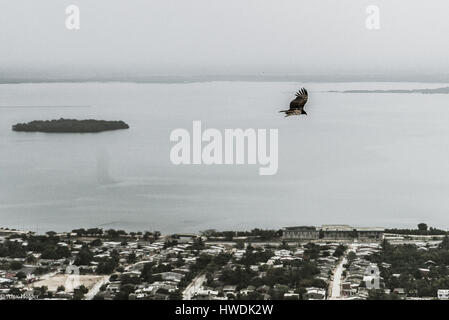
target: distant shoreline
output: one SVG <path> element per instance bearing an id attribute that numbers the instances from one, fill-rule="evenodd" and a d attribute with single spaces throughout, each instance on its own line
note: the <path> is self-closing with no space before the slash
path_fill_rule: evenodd
<path id="1" fill-rule="evenodd" d="M 441 88 L 428 89 L 430 88 L 420 89 L 408 89 L 410 90 L 402 89 L 378 90 L 355 90 L 335 91 L 330 91 L 328 92 L 349 93 L 388 93 L 411 94 L 415 93 L 424 94 L 449 94 L 449 87 L 439 87 Z"/>
<path id="2" fill-rule="evenodd" d="M 216 82 L 287 82 L 310 83 L 347 83 L 356 82 L 365 83 L 369 82 L 392 83 L 449 83 L 449 75 L 433 76 L 398 76 L 394 77 L 378 76 L 356 76 L 343 74 L 341 75 L 287 75 L 259 74 L 261 75 L 180 75 L 154 76 L 106 77 L 99 76 L 87 77 L 49 77 L 45 78 L 37 77 L 7 77 L 0 78 L 0 84 L 28 84 L 51 83 L 154 83 L 166 84 L 175 83 L 193 83 Z"/>

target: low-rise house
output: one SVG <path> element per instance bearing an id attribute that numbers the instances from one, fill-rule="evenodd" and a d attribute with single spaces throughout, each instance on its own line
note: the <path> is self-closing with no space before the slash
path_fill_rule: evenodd
<path id="1" fill-rule="evenodd" d="M 324 289 L 312 287 L 308 287 L 310 288 L 306 288 L 306 292 L 305 297 L 309 300 L 324 300 L 326 296 L 326 293 Z"/>
<path id="2" fill-rule="evenodd" d="M 256 272 L 259 271 L 259 266 L 257 265 L 251 265 L 250 268 L 251 270 Z"/>
<path id="3" fill-rule="evenodd" d="M 173 272 L 164 272 L 160 274 L 163 280 L 170 281 L 179 282 L 184 276 L 184 274 Z"/>
<path id="4" fill-rule="evenodd" d="M 431 267 L 436 265 L 436 263 L 434 261 L 430 260 L 429 260 L 424 263 L 427 267 Z"/>
<path id="5" fill-rule="evenodd" d="M 288 292 L 290 293 L 285 293 L 284 295 L 284 299 L 291 300 L 299 300 L 300 296 L 299 298 L 299 294 L 295 293 L 292 293 Z"/>
<path id="6" fill-rule="evenodd" d="M 209 300 L 213 298 L 218 296 L 219 292 L 215 290 L 211 290 L 201 289 L 195 293 L 195 299 L 200 300 Z"/>
<path id="7" fill-rule="evenodd" d="M 394 288 L 393 293 L 394 293 L 401 297 L 405 297 L 406 295 L 405 289 L 403 288 Z"/>
<path id="8" fill-rule="evenodd" d="M 437 295 L 438 299 L 443 300 L 449 300 L 449 289 L 438 289 L 437 291 Z"/>
<path id="9" fill-rule="evenodd" d="M 223 287 L 223 292 L 228 293 L 232 293 L 236 291 L 236 287 L 238 286 L 232 285 L 227 285 Z"/>
<path id="10" fill-rule="evenodd" d="M 270 288 L 270 287 L 266 285 L 263 285 L 259 287 L 255 290 L 260 293 L 265 293 L 269 292 Z"/>
<path id="11" fill-rule="evenodd" d="M 418 270 L 422 276 L 427 276 L 430 271 L 429 269 L 425 268 L 418 268 Z"/>
<path id="12" fill-rule="evenodd" d="M 106 291 L 113 293 L 118 293 L 120 290 L 121 284 L 120 286 L 120 281 L 114 281 L 109 283 L 106 288 Z"/>

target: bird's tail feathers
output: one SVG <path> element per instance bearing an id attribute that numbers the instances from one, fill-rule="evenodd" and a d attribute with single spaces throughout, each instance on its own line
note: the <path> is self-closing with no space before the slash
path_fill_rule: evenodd
<path id="1" fill-rule="evenodd" d="M 292 115 L 292 114 L 291 110 L 283 110 L 279 111 L 280 113 L 284 112 L 285 113 L 285 117 L 288 117 Z"/>

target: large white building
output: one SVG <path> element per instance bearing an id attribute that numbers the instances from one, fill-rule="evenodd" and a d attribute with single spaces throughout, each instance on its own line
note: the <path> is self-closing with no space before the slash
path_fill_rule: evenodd
<path id="1" fill-rule="evenodd" d="M 362 241 L 378 241 L 382 240 L 384 228 L 374 227 L 354 227 L 347 225 L 324 225 L 320 228 L 312 226 L 284 227 L 283 232 L 283 239 L 288 240 L 315 240 L 319 239 L 332 240 L 352 240 L 356 239 Z"/>

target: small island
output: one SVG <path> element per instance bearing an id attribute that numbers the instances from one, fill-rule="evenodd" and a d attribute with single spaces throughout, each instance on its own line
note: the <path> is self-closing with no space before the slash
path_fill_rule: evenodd
<path id="1" fill-rule="evenodd" d="M 64 119 L 62 118 L 58 120 L 32 121 L 28 123 L 19 123 L 12 126 L 12 131 L 36 132 L 59 133 L 90 133 L 123 129 L 128 129 L 129 125 L 122 121 L 116 121 L 94 120 L 92 119 L 86 120 Z"/>

